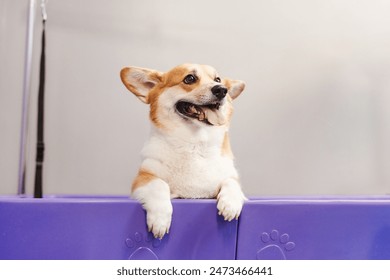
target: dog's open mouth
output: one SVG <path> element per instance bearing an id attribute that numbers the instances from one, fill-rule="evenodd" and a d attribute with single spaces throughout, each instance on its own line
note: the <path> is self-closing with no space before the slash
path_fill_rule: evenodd
<path id="1" fill-rule="evenodd" d="M 219 110 L 221 105 L 220 101 L 208 104 L 198 105 L 200 104 L 195 104 L 185 101 L 180 101 L 176 103 L 176 109 L 178 113 L 186 117 L 196 119 L 207 124 L 212 125 L 223 125 L 226 121 L 223 113 Z"/>

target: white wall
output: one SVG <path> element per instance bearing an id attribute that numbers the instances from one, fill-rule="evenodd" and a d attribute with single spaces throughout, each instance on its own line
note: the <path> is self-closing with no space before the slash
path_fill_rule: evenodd
<path id="1" fill-rule="evenodd" d="M 21 117 L 23 78 L 25 22 L 25 17 L 27 14 L 27 5 L 21 1 L 8 1 L 0 0 L 0 194 L 5 193 L 16 193 L 17 188 L 19 139 Z"/>
<path id="2" fill-rule="evenodd" d="M 248 87 L 237 101 L 231 131 L 232 145 L 247 195 L 280 194 L 390 194 L 390 18 L 388 14 L 390 2 L 377 0 L 318 1 L 314 0 L 244 1 L 191 1 L 169 0 L 164 1 L 88 0 L 50 0 L 48 4 L 47 38 L 46 133 L 47 144 L 44 179 L 46 193 L 128 194 L 130 184 L 140 161 L 139 152 L 148 134 L 147 107 L 126 91 L 119 80 L 119 71 L 123 66 L 132 65 L 167 70 L 176 65 L 185 62 L 209 64 L 217 68 L 222 76 L 245 80 Z M 26 18 L 28 1 L 0 0 L 0 130 L 0 194 L 16 192 Z M 34 57 L 34 79 L 31 89 L 28 170 L 27 190 L 31 194 L 33 182 L 37 87 L 40 25 L 37 21 Z"/>

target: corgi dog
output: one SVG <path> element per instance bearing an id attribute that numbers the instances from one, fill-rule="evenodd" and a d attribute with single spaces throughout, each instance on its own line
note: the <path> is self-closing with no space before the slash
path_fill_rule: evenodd
<path id="1" fill-rule="evenodd" d="M 243 204 L 246 199 L 240 186 L 238 173 L 234 165 L 228 132 L 233 110 L 232 101 L 238 97 L 244 89 L 245 85 L 243 81 L 220 78 L 215 69 L 210 66 L 194 64 L 182 64 L 167 72 L 161 72 L 150 69 L 135 67 L 126 67 L 121 70 L 120 75 L 122 81 L 128 90 L 144 103 L 150 106 L 150 119 L 152 126 L 150 138 L 142 150 L 143 159 L 137 175 L 133 182 L 131 195 L 141 203 L 146 212 L 146 221 L 148 228 L 156 238 L 162 239 L 165 234 L 169 233 L 173 210 L 171 202 L 171 198 L 216 198 L 218 214 L 223 216 L 225 220 L 230 221 L 239 217 Z"/>

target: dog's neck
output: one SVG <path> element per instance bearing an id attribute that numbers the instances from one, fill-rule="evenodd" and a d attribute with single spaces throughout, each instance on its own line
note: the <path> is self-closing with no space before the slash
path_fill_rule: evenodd
<path id="1" fill-rule="evenodd" d="M 216 146 L 220 147 L 224 139 L 225 135 L 228 130 L 228 125 L 216 126 L 201 124 L 199 125 L 194 125 L 180 126 L 172 128 L 168 130 L 159 128 L 152 125 L 151 134 L 151 138 L 157 138 L 161 141 L 166 142 L 169 146 L 176 147 L 187 147 L 191 146 L 195 147 L 197 146 L 206 148 L 209 147 L 211 148 Z"/>

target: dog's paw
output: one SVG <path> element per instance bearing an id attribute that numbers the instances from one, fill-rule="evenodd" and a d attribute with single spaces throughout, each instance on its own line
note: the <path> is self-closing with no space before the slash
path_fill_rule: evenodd
<path id="1" fill-rule="evenodd" d="M 239 184 L 236 180 L 232 179 L 227 179 L 222 183 L 220 191 L 217 197 L 217 204 L 218 214 L 223 216 L 225 220 L 230 221 L 239 217 L 242 209 L 243 204 L 246 199 L 244 195 L 241 190 L 241 188 Z"/>
<path id="2" fill-rule="evenodd" d="M 242 209 L 243 201 L 235 198 L 220 197 L 217 204 L 218 214 L 223 216 L 225 220 L 230 221 L 234 219 L 238 219 Z"/>
<path id="3" fill-rule="evenodd" d="M 154 237 L 160 239 L 162 239 L 165 234 L 169 233 L 170 225 L 171 225 L 172 213 L 172 207 L 171 205 L 167 206 L 168 207 L 157 209 L 147 211 L 147 222 L 148 230 L 153 233 Z"/>
<path id="4" fill-rule="evenodd" d="M 148 184 L 139 187 L 133 191 L 133 197 L 141 202 L 146 212 L 146 220 L 149 231 L 153 233 L 154 237 L 157 238 L 162 239 L 165 234 L 169 232 L 169 230 L 171 223 L 173 209 L 172 204 L 170 198 L 170 190 L 168 184 L 164 181 L 158 178 L 151 180 Z"/>

